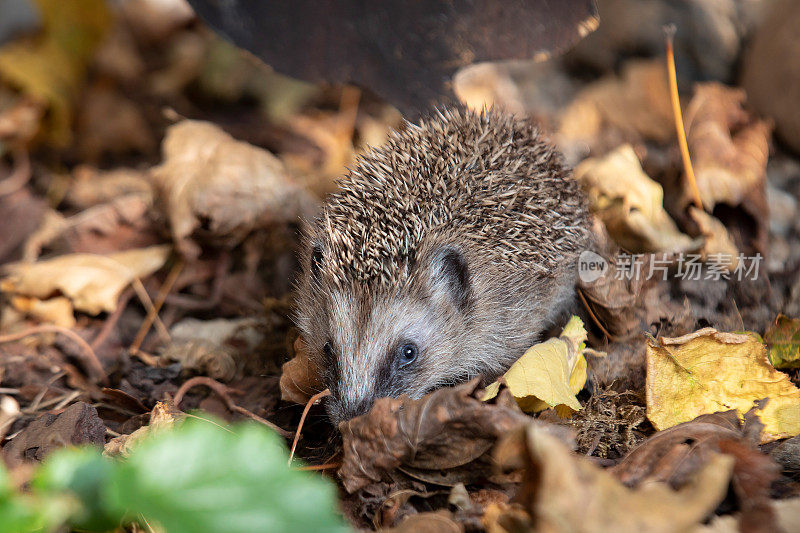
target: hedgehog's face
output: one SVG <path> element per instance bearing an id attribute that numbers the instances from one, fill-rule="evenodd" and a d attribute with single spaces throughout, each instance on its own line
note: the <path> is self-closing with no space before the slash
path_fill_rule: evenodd
<path id="1" fill-rule="evenodd" d="M 326 406 L 334 424 L 367 412 L 377 398 L 398 396 L 404 393 L 415 399 L 439 387 L 457 381 L 463 371 L 456 358 L 459 348 L 459 339 L 466 326 L 465 315 L 471 299 L 467 266 L 462 254 L 448 248 L 439 251 L 423 264 L 411 282 L 375 293 L 354 287 L 323 291 L 318 296 L 317 327 L 308 328 L 306 341 L 321 363 L 325 382 L 331 393 Z"/>

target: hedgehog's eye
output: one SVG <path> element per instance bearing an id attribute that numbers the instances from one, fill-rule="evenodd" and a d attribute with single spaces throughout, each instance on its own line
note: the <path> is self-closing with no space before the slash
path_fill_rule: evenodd
<path id="1" fill-rule="evenodd" d="M 333 355 L 333 351 L 332 346 L 330 342 L 326 342 L 324 346 L 323 347 L 323 352 L 325 357 L 329 360 L 331 359 Z"/>
<path id="2" fill-rule="evenodd" d="M 407 365 L 413 362 L 417 357 L 418 353 L 418 349 L 416 345 L 412 343 L 408 343 L 401 345 L 398 352 L 400 365 L 402 367 Z"/>

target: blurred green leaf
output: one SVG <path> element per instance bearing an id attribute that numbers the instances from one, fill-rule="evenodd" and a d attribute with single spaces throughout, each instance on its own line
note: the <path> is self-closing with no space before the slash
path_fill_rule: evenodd
<path id="1" fill-rule="evenodd" d="M 316 475 L 287 468 L 286 446 L 277 435 L 262 426 L 250 424 L 235 427 L 235 432 L 228 432 L 207 420 L 187 420 L 175 430 L 162 433 L 141 443 L 115 471 L 108 494 L 112 503 L 131 520 L 141 516 L 149 523 L 159 523 L 170 533 L 281 531 L 348 531 L 335 511 L 335 487 Z"/>
<path id="2" fill-rule="evenodd" d="M 65 494 L 49 495 L 23 494 L 17 491 L 11 482 L 9 474 L 1 460 L 0 462 L 0 533 L 19 533 L 51 531 L 64 522 L 78 505 L 74 498 Z"/>
<path id="3" fill-rule="evenodd" d="M 145 528 L 157 525 L 169 533 L 231 533 L 261 531 L 280 532 L 287 531 L 344 532 L 349 530 L 336 510 L 335 486 L 318 475 L 287 467 L 287 452 L 283 440 L 265 427 L 252 423 L 236 426 L 230 431 L 212 420 L 192 419 L 172 429 L 161 431 L 143 439 L 125 459 L 112 459 L 91 448 L 70 448 L 53 453 L 35 473 L 29 492 L 22 493 L 13 486 L 0 462 L 0 533 L 50 531 L 65 525 L 87 531 L 109 531 L 127 523 L 140 522 Z"/>
<path id="4" fill-rule="evenodd" d="M 87 531 L 105 531 L 113 529 L 119 524 L 119 517 L 109 512 L 107 502 L 104 497 L 103 492 L 107 486 L 115 466 L 113 461 L 105 457 L 95 448 L 84 447 L 80 448 L 67 448 L 51 455 L 45 463 L 41 466 L 32 482 L 32 488 L 40 494 L 56 494 L 71 493 L 83 504 L 74 509 L 69 521 L 73 525 Z"/>

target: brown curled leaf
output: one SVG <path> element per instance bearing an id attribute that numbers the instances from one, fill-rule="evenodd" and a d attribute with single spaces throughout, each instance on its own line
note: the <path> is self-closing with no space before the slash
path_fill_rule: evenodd
<path id="1" fill-rule="evenodd" d="M 384 473 L 402 465 L 425 469 L 447 469 L 467 464 L 487 452 L 502 435 L 530 421 L 513 403 L 500 398 L 498 403 L 481 402 L 477 396 L 479 381 L 476 379 L 456 387 L 437 390 L 418 400 L 413 400 L 407 397 L 378 399 L 369 413 L 342 423 L 339 427 L 343 437 L 344 457 L 339 473 L 346 490 L 351 493 L 372 482 L 381 480 Z"/>
<path id="2" fill-rule="evenodd" d="M 627 486 L 638 486 L 655 482 L 664 482 L 679 490 L 720 453 L 733 457 L 732 487 L 739 510 L 739 526 L 741 531 L 775 531 L 777 526 L 770 499 L 770 485 L 779 478 L 780 468 L 772 458 L 760 452 L 757 447 L 763 427 L 754 408 L 746 414 L 741 423 L 735 410 L 700 416 L 696 419 L 656 433 L 633 450 L 609 471 Z M 764 527 L 754 527 L 757 523 Z"/>
<path id="3" fill-rule="evenodd" d="M 283 364 L 280 382 L 281 400 L 302 404 L 306 404 L 311 397 L 324 389 L 320 371 L 316 364 L 308 357 L 307 347 L 301 336 L 295 340 L 294 347 L 295 357 Z"/>
<path id="4" fill-rule="evenodd" d="M 764 253 L 766 249 L 769 225 L 765 183 L 771 126 L 744 110 L 745 94 L 743 90 L 726 87 L 715 82 L 697 85 L 694 96 L 684 112 L 687 140 L 698 187 L 705 209 L 711 211 L 720 203 L 737 209 L 721 221 L 732 235 L 740 251 L 747 253 L 754 251 Z"/>

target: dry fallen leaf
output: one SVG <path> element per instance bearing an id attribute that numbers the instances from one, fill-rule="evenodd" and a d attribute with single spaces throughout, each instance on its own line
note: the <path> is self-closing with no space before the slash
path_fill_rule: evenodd
<path id="1" fill-rule="evenodd" d="M 719 453 L 727 454 L 735 459 L 732 477 L 732 485 L 735 498 L 730 498 L 739 510 L 738 518 L 742 531 L 754 531 L 752 524 L 761 524 L 761 530 L 774 531 L 776 526 L 770 498 L 770 487 L 780 476 L 780 466 L 769 456 L 761 453 L 757 447 L 763 427 L 753 409 L 745 414 L 743 425 L 736 410 L 700 416 L 696 419 L 656 433 L 635 448 L 619 463 L 609 470 L 628 486 L 638 486 L 655 481 L 667 483 L 678 490 Z"/>
<path id="2" fill-rule="evenodd" d="M 244 356 L 254 351 L 264 338 L 257 320 L 249 318 L 201 320 L 193 318 L 187 318 L 170 328 L 171 343 L 160 353 L 163 359 L 180 362 L 184 370 L 191 370 L 218 380 L 228 381 L 234 378 Z"/>
<path id="3" fill-rule="evenodd" d="M 734 410 L 704 415 L 692 420 L 655 433 L 630 451 L 622 460 L 609 470 L 625 485 L 634 487 L 648 481 L 658 481 L 668 483 L 675 489 L 682 487 L 715 454 L 720 452 L 719 443 L 726 441 L 739 441 L 748 445 L 757 453 L 763 425 L 758 418 L 755 409 L 751 409 L 740 422 L 738 412 Z"/>
<path id="4" fill-rule="evenodd" d="M 686 134 L 698 187 L 705 207 L 710 210 L 718 203 L 725 203 L 734 206 L 740 204 L 747 194 L 752 194 L 752 189 L 759 188 L 763 191 L 769 147 L 770 126 L 750 115 L 742 108 L 745 98 L 744 91 L 723 86 L 717 83 L 699 84 L 685 111 Z"/>
<path id="5" fill-rule="evenodd" d="M 727 87 L 717 83 L 698 84 L 694 96 L 687 106 L 684 116 L 688 146 L 700 195 L 706 210 L 712 211 L 717 204 L 724 204 L 737 208 L 738 213 L 734 212 L 723 221 L 735 238 L 739 248 L 745 252 L 758 251 L 766 253 L 769 223 L 766 193 L 766 166 L 769 153 L 770 125 L 757 119 L 743 108 L 745 97 L 744 91 Z"/>
<path id="6" fill-rule="evenodd" d="M 295 340 L 294 347 L 295 357 L 283 364 L 281 373 L 280 382 L 281 400 L 301 404 L 307 403 L 311 397 L 324 389 L 324 385 L 321 378 L 321 372 L 314 362 L 308 356 L 307 348 L 301 336 Z"/>
<path id="7" fill-rule="evenodd" d="M 151 170 L 151 177 L 158 190 L 164 213 L 168 217 L 174 241 L 183 254 L 196 257 L 200 251 L 199 246 L 189 239 L 197 237 L 231 246 L 243 239 L 250 231 L 273 222 L 294 221 L 301 216 L 311 215 L 316 205 L 310 195 L 288 174 L 279 160 L 267 151 L 235 139 L 210 122 L 185 120 L 170 127 L 162 146 L 165 162 Z"/>
<path id="8" fill-rule="evenodd" d="M 170 252 L 170 246 L 162 245 L 139 249 L 129 250 L 107 255 L 79 254 L 69 254 L 33 263 L 14 263 L 6 265 L 2 270 L 8 275 L 0 281 L 0 290 L 16 295 L 21 295 L 45 300 L 55 294 L 60 294 L 70 299 L 75 309 L 94 315 L 104 311 L 113 312 L 116 308 L 119 295 L 135 278 L 145 278 L 158 270 L 165 264 Z"/>
<path id="9" fill-rule="evenodd" d="M 673 532 L 684 531 L 701 523 L 726 496 L 734 459 L 717 453 L 681 490 L 675 491 L 665 484 L 656 482 L 646 484 L 636 489 L 627 488 L 609 472 L 600 468 L 584 457 L 577 456 L 555 438 L 532 424 L 507 436 L 495 449 L 495 457 L 501 466 L 524 467 L 523 481 L 516 499 L 519 504 L 511 516 L 496 511 L 486 530 L 497 532 L 519 531 L 503 525 L 520 523 L 524 515 L 519 516 L 522 509 L 532 518 L 534 531 L 563 532 L 625 531 Z"/>
<path id="10" fill-rule="evenodd" d="M 54 297 L 46 300 L 18 295 L 11 298 L 11 305 L 18 311 L 26 314 L 26 315 L 35 319 L 39 322 L 50 323 L 69 329 L 75 326 L 76 322 L 71 301 L 67 298 L 63 297 Z"/>
<path id="11" fill-rule="evenodd" d="M 537 412 L 555 406 L 558 413 L 568 417 L 574 412 L 581 409 L 581 405 L 575 396 L 585 386 L 587 362 L 582 352 L 587 335 L 582 321 L 574 315 L 567 324 L 559 338 L 553 338 L 533 346 L 513 364 L 503 376 L 487 387 L 483 399 L 485 401 L 496 397 L 502 384 L 506 386 L 524 412 Z"/>
<path id="12" fill-rule="evenodd" d="M 426 512 L 410 516 L 403 520 L 398 526 L 388 529 L 380 530 L 386 533 L 460 533 L 464 531 L 462 526 L 451 518 L 450 513 L 446 511 L 439 511 L 435 512 Z"/>
<path id="13" fill-rule="evenodd" d="M 645 174 L 632 147 L 625 144 L 601 158 L 591 158 L 584 161 L 575 169 L 575 175 L 588 193 L 592 210 L 602 219 L 610 235 L 624 248 L 633 252 L 676 252 L 685 251 L 698 247 L 699 243 L 679 231 L 675 223 L 663 208 L 663 188 Z"/>
<path id="14" fill-rule="evenodd" d="M 158 401 L 150 413 L 149 424 L 138 429 L 127 435 L 121 435 L 112 439 L 105 444 L 103 454 L 109 456 L 121 456 L 126 457 L 137 444 L 147 437 L 162 431 L 171 429 L 176 422 L 184 418 L 185 414 L 178 410 L 171 401 Z"/>
<path id="15" fill-rule="evenodd" d="M 776 322 L 767 330 L 764 336 L 764 340 L 769 348 L 769 357 L 770 361 L 775 368 L 784 369 L 800 368 L 800 319 L 790 318 L 781 314 L 776 318 Z"/>
<path id="16" fill-rule="evenodd" d="M 647 343 L 647 416 L 659 431 L 693 419 L 699 415 L 735 409 L 742 413 L 749 411 L 756 401 L 768 398 L 766 406 L 757 412 L 765 428 L 761 439 L 763 443 L 800 434 L 800 390 L 791 383 L 788 376 L 774 369 L 768 360 L 765 346 L 756 334 L 721 333 L 709 327 L 681 337 L 649 339 Z"/>
<path id="17" fill-rule="evenodd" d="M 675 135 L 674 121 L 670 101 L 666 70 L 662 60 L 634 61 L 625 64 L 621 77 L 611 76 L 592 83 L 580 92 L 562 114 L 557 137 L 561 143 L 587 142 L 591 145 L 596 143 L 605 129 L 616 130 L 627 142 L 636 142 L 646 139 L 664 143 L 670 141 Z"/>
<path id="18" fill-rule="evenodd" d="M 737 248 L 723 223 L 717 218 L 694 206 L 689 206 L 689 217 L 697 224 L 701 234 L 705 238 L 701 251 L 701 260 L 712 262 L 727 271 L 731 272 L 735 270 L 739 262 L 738 257 L 739 252 Z"/>
<path id="19" fill-rule="evenodd" d="M 84 93 L 82 103 L 76 118 L 76 149 L 82 162 L 98 162 L 105 156 L 123 157 L 132 153 L 151 154 L 156 150 L 155 132 L 151 130 L 139 106 L 119 92 L 101 83 L 88 88 Z"/>
<path id="20" fill-rule="evenodd" d="M 381 480 L 386 472 L 404 465 L 417 469 L 434 470 L 450 469 L 472 462 L 486 453 L 499 437 L 531 420 L 513 404 L 507 406 L 501 395 L 498 403 L 481 402 L 475 395 L 478 384 L 477 379 L 457 387 L 440 389 L 429 394 L 418 400 L 411 400 L 406 396 L 378 399 L 369 413 L 341 423 L 339 428 L 343 438 L 343 463 L 338 472 L 347 491 L 352 493 L 372 482 Z"/>
<path id="21" fill-rule="evenodd" d="M 106 203 L 125 196 L 135 195 L 151 206 L 153 199 L 153 188 L 144 172 L 129 168 L 121 167 L 106 171 L 87 165 L 82 165 L 75 168 L 72 172 L 73 181 L 66 194 L 66 201 L 73 206 L 83 209 L 99 204 Z"/>
<path id="22" fill-rule="evenodd" d="M 83 444 L 103 447 L 106 428 L 104 423 L 99 416 L 96 408 L 82 401 L 78 401 L 57 414 L 47 412 L 42 414 L 21 431 L 2 448 L 2 458 L 6 464 L 12 467 L 31 460 L 41 461 L 52 452 L 66 446 Z"/>

